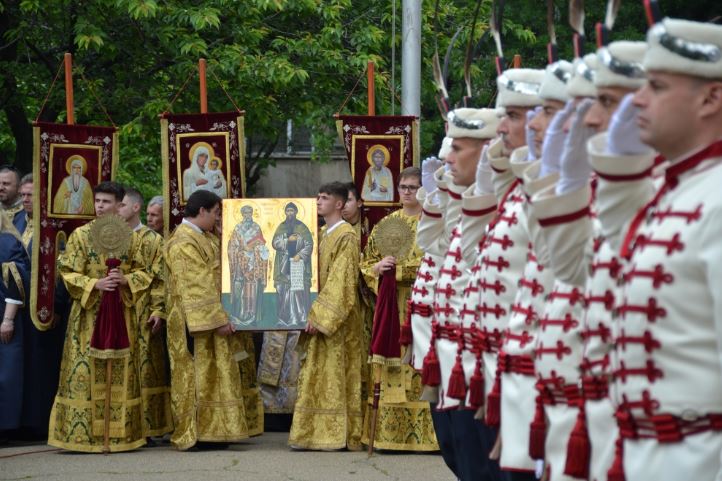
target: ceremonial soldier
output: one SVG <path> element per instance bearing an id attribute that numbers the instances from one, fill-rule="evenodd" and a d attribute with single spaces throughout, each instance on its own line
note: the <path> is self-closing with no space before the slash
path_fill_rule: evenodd
<path id="1" fill-rule="evenodd" d="M 446 424 L 440 429 L 449 429 L 452 437 L 453 454 L 445 453 L 455 459 L 456 475 L 462 480 L 483 479 L 496 479 L 498 468 L 488 458 L 494 436 L 480 423 L 472 419 L 483 395 L 475 386 L 473 379 L 478 379 L 480 367 L 474 352 L 479 349 L 479 334 L 473 322 L 462 323 L 464 313 L 471 307 L 464 304 L 464 292 L 469 276 L 468 270 L 475 256 L 475 249 L 496 209 L 496 200 L 491 183 L 491 169 L 482 154 L 488 142 L 495 136 L 498 123 L 498 112 L 494 109 L 463 109 L 449 112 L 447 136 L 453 139 L 451 150 L 447 158 L 451 180 L 448 184 L 447 222 L 452 222 L 453 217 L 459 218 L 452 231 L 434 292 L 432 332 L 430 347 L 423 366 L 424 384 L 439 387 L 437 409 L 445 413 L 435 417 L 436 424 Z"/>
<path id="2" fill-rule="evenodd" d="M 501 446 L 500 461 L 503 468 L 514 472 L 514 478 L 531 477 L 536 469 L 535 460 L 529 456 L 529 426 L 534 414 L 534 402 L 536 397 L 533 352 L 538 320 L 543 312 L 545 299 L 553 282 L 552 272 L 543 260 L 546 256 L 539 244 L 539 224 L 529 217 L 525 223 L 521 217 L 519 227 L 529 241 L 520 246 L 526 253 L 524 271 L 517 284 L 516 297 L 511 305 L 505 306 L 509 314 L 508 326 L 504 332 L 503 344 L 499 353 L 496 376 L 488 381 L 493 388 L 490 394 L 486 420 L 487 424 L 500 427 L 500 440 Z M 568 98 L 566 91 L 566 82 L 571 73 L 571 63 L 564 61 L 559 61 L 547 67 L 539 91 L 542 107 L 527 112 L 526 132 L 527 146 L 517 148 L 512 154 L 510 165 L 516 176 L 531 169 L 537 172 L 546 165 L 545 159 L 555 158 L 555 152 L 543 140 L 551 119 L 555 113 L 563 108 Z M 554 175 L 542 175 L 539 180 L 527 178 L 522 185 L 526 198 L 553 181 Z M 561 131 L 561 125 L 553 125 L 551 130 Z M 528 205 L 524 201 L 523 210 L 527 215 Z M 543 161 L 535 161 L 541 155 Z M 493 293 L 486 299 L 493 299 Z"/>
<path id="3" fill-rule="evenodd" d="M 544 459 L 549 480 L 560 480 L 567 479 L 564 474 L 567 450 L 567 443 L 577 415 L 579 395 L 578 380 L 578 367 L 581 361 L 582 346 L 581 339 L 584 298 L 583 287 L 574 286 L 555 278 L 551 291 L 547 295 L 543 313 L 539 320 L 539 326 L 534 350 L 538 392 L 534 417 L 530 427 L 529 453 L 533 458 Z M 595 96 L 592 68 L 596 56 L 591 54 L 582 59 L 576 59 L 573 75 L 569 82 L 567 92 L 572 102 L 559 116 L 555 123 L 562 123 L 564 131 L 571 125 L 571 131 L 564 140 L 561 155 L 562 162 L 570 146 L 583 145 L 591 130 L 585 127 L 582 120 L 590 101 L 584 102 L 585 98 Z M 548 158 L 541 161 L 559 162 L 558 151 L 556 159 Z M 550 171 L 560 168 L 547 166 L 545 170 Z M 554 144 L 554 139 L 548 137 L 545 141 Z M 557 129 L 553 127 L 548 134 L 553 135 Z M 540 226 L 545 226 L 544 222 L 540 220 Z M 567 179 L 558 182 L 563 184 Z"/>
<path id="4" fill-rule="evenodd" d="M 608 395 L 608 381 L 611 374 L 610 352 L 613 344 L 611 319 L 620 264 L 616 253 L 607 241 L 601 229 L 601 225 L 589 212 L 597 212 L 593 192 L 593 184 L 589 182 L 590 170 L 585 142 L 576 142 L 577 148 L 572 149 L 570 144 L 562 159 L 560 182 L 534 197 L 532 204 L 534 214 L 541 222 L 555 276 L 562 281 L 579 288 L 584 287 L 585 307 L 581 336 L 575 343 L 583 342 L 583 357 L 579 369 L 584 407 L 578 414 L 577 423 L 571 438 L 588 439 L 591 444 L 589 453 L 570 450 L 574 444 L 570 442 L 567 451 L 566 474 L 583 479 L 605 480 L 612 461 L 617 433 L 616 424 L 610 421 L 613 417 L 613 407 Z M 645 42 L 615 42 L 598 50 L 594 82 L 598 95 L 582 120 L 586 126 L 595 132 L 604 132 L 612 115 L 625 94 L 634 91 L 644 83 L 645 77 L 641 63 L 646 47 Z M 583 435 L 586 428 L 588 436 Z"/>
<path id="5" fill-rule="evenodd" d="M 501 346 L 503 332 L 507 329 L 512 306 L 527 260 L 529 242 L 524 211 L 525 196 L 518 179 L 510 164 L 509 156 L 512 151 L 526 144 L 525 126 L 528 112 L 541 104 L 538 94 L 544 71 L 524 69 L 512 69 L 499 76 L 497 80 L 498 93 L 497 106 L 505 111 L 498 128 L 499 138 L 489 146 L 487 154 L 494 173 L 491 191 L 498 210 L 483 239 L 478 245 L 470 278 L 464 287 L 462 321 L 466 325 L 479 326 L 481 343 L 477 343 L 472 358 L 477 381 L 476 389 L 482 388 L 481 392 L 475 393 L 475 386 L 470 386 L 470 391 L 481 398 L 465 404 L 481 408 L 480 417 L 489 403 L 485 402 L 492 389 L 497 371 L 497 355 Z M 516 469 L 529 469 L 529 467 L 505 466 L 502 462 L 501 469 L 508 468 L 514 477 L 520 473 Z M 519 425 L 508 424 L 501 429 L 521 429 Z M 508 450 L 514 449 L 514 445 L 509 443 Z M 499 423 L 491 423 L 492 428 Z"/>
<path id="6" fill-rule="evenodd" d="M 613 394 L 621 441 L 609 480 L 637 480 L 720 479 L 722 443 L 722 368 L 720 361 L 722 313 L 719 286 L 722 276 L 722 198 L 719 194 L 722 171 L 722 26 L 666 18 L 652 27 L 647 34 L 648 49 L 643 62 L 649 80 L 632 98 L 626 97 L 611 121 L 608 134 L 599 134 L 588 143 L 592 164 L 599 177 L 599 215 L 610 242 L 618 248 L 623 262 L 615 321 L 616 340 L 613 370 Z M 649 145 L 670 161 L 661 183 L 654 185 L 650 176 L 655 156 Z M 646 195 L 647 202 L 638 210 L 639 195 Z"/>

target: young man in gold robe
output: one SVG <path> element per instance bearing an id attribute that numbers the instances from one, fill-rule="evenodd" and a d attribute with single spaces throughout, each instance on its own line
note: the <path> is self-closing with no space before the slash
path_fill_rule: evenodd
<path id="1" fill-rule="evenodd" d="M 69 450 L 87 452 L 103 452 L 104 442 L 104 407 L 106 388 L 106 360 L 90 357 L 90 341 L 103 292 L 119 289 L 124 307 L 124 315 L 130 343 L 129 355 L 112 361 L 109 445 L 110 452 L 133 450 L 145 444 L 140 386 L 137 362 L 138 341 L 136 336 L 138 320 L 134 306 L 151 284 L 151 278 L 146 271 L 140 249 L 141 243 L 138 233 L 133 233 L 129 250 L 121 259 L 121 265 L 107 273 L 106 255 L 95 252 L 90 243 L 90 232 L 93 221 L 76 229 L 69 236 L 66 249 L 58 258 L 58 268 L 72 301 L 61 365 L 58 389 L 50 416 L 48 445 Z M 96 217 L 117 213 L 124 196 L 124 188 L 115 182 L 103 182 L 94 188 L 94 205 Z"/>
<path id="2" fill-rule="evenodd" d="M 167 268 L 168 304 L 168 346 L 171 370 L 172 407 L 175 429 L 170 441 L 178 450 L 186 450 L 195 446 L 208 447 L 205 443 L 224 443 L 237 441 L 261 433 L 263 411 L 257 394 L 244 397 L 244 382 L 249 382 L 248 376 L 239 362 L 254 358 L 253 346 L 247 333 L 236 333 L 220 301 L 221 283 L 221 265 L 220 242 L 213 232 L 220 217 L 221 199 L 212 192 L 200 190 L 190 196 L 185 207 L 184 219 L 166 242 L 164 255 Z"/>
<path id="3" fill-rule="evenodd" d="M 335 450 L 339 449 L 360 450 L 362 425 L 361 392 L 362 346 L 362 327 L 357 307 L 358 297 L 357 289 L 359 256 L 359 240 L 351 226 L 342 219 L 342 210 L 348 196 L 348 189 L 343 183 L 334 182 L 321 186 L 317 199 L 318 212 L 326 222 L 320 233 L 319 293 L 311 308 L 306 329 L 301 338 L 303 358 L 298 384 L 298 397 L 288 443 L 293 449 Z"/>
<path id="4" fill-rule="evenodd" d="M 343 219 L 351 225 L 359 239 L 361 252 L 361 262 L 363 262 L 363 250 L 368 233 L 368 220 L 362 215 L 363 201 L 360 197 L 358 190 L 353 182 L 345 183 L 349 191 L 347 201 L 342 212 Z M 366 285 L 361 272 L 359 271 L 358 293 L 359 301 L 356 307 L 362 326 L 362 341 L 361 348 L 363 356 L 368 353 L 371 338 L 374 309 L 374 295 Z M 370 365 L 364 361 L 362 368 L 362 411 L 365 417 L 366 406 L 365 400 L 372 388 Z"/>
<path id="5" fill-rule="evenodd" d="M 161 436 L 172 431 L 173 426 L 170 408 L 170 381 L 167 371 L 167 352 L 165 338 L 163 331 L 165 320 L 165 269 L 163 261 L 163 237 L 141 222 L 140 215 L 143 205 L 142 195 L 135 189 L 126 187 L 124 197 L 118 212 L 141 239 L 140 249 L 146 271 L 152 278 L 151 286 L 141 296 L 135 307 L 138 324 L 137 336 L 138 340 L 137 356 L 146 437 Z M 154 444 L 151 439 L 147 439 L 150 445 Z"/>
<path id="6" fill-rule="evenodd" d="M 381 379 L 382 391 L 379 403 L 378 416 L 374 447 L 379 449 L 413 451 L 434 451 L 439 449 L 434 430 L 429 402 L 419 400 L 422 391 L 421 376 L 408 364 L 402 362 L 402 366 L 381 366 Z M 399 318 L 403 324 L 406 314 L 407 304 L 423 254 L 414 242 L 414 249 L 403 259 L 396 259 L 390 256 L 384 257 L 378 251 L 379 232 L 374 228 L 371 232 L 368 243 L 364 251 L 361 268 L 366 284 L 377 295 L 381 274 L 392 269 L 396 271 Z M 399 178 L 398 190 L 402 208 L 388 215 L 405 220 L 415 235 L 422 208 L 415 196 L 421 185 L 421 170 L 416 167 L 409 167 L 402 171 Z M 364 422 L 363 443 L 368 445 L 372 410 L 367 406 Z M 367 403 L 372 404 L 373 397 L 371 392 Z"/>

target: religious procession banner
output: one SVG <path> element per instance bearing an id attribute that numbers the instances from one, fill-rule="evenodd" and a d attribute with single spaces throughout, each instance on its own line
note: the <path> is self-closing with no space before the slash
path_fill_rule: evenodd
<path id="1" fill-rule="evenodd" d="M 405 168 L 419 164 L 419 122 L 415 116 L 375 116 L 339 115 L 336 122 L 339 135 L 349 159 L 352 178 L 364 203 L 363 215 L 368 224 L 368 232 L 383 217 L 400 207 L 397 189 L 399 174 Z"/>
<path id="2" fill-rule="evenodd" d="M 34 143 L 33 173 L 34 185 L 32 261 L 30 314 L 34 325 L 40 330 L 46 330 L 52 327 L 56 281 L 56 259 L 65 248 L 66 241 L 71 232 L 95 217 L 93 189 L 98 183 L 114 179 L 118 158 L 118 134 L 114 127 L 63 124 L 36 122 L 33 127 Z"/>
<path id="3" fill-rule="evenodd" d="M 186 201 L 194 191 L 203 190 L 214 192 L 222 198 L 240 198 L 245 196 L 245 161 L 244 118 L 242 112 L 235 112 L 196 114 L 164 114 L 161 120 L 161 144 L 163 165 L 164 221 L 166 235 L 174 229 L 182 220 Z"/>
<path id="4" fill-rule="evenodd" d="M 318 236 L 316 200 L 311 198 L 289 198 L 224 200 L 222 207 L 223 216 L 222 229 L 222 303 L 236 330 L 297 330 L 305 328 L 311 304 L 318 294 Z"/>

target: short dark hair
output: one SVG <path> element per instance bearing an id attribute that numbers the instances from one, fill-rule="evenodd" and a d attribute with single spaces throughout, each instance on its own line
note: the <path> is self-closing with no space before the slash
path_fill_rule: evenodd
<path id="1" fill-rule="evenodd" d="M 361 200 L 358 189 L 357 188 L 354 182 L 349 182 L 345 184 L 349 192 L 353 194 L 354 198 L 357 200 Z"/>
<path id="2" fill-rule="evenodd" d="M 411 177 L 416 177 L 421 183 L 421 170 L 417 167 L 411 166 L 413 167 L 408 167 L 402 170 L 399 176 L 399 180 L 400 180 Z"/>
<path id="3" fill-rule="evenodd" d="M 130 197 L 134 202 L 139 204 L 142 209 L 143 206 L 143 198 L 141 193 L 136 189 L 132 187 L 126 186 L 125 189 L 125 196 Z"/>
<path id="4" fill-rule="evenodd" d="M 16 182 L 19 187 L 20 184 L 21 174 L 19 170 L 15 167 L 11 165 L 5 164 L 7 165 L 1 165 L 0 168 L 0 173 L 5 173 L 9 172 L 14 173 L 16 178 Z"/>
<path id="5" fill-rule="evenodd" d="M 219 196 L 212 192 L 204 190 L 199 190 L 190 195 L 186 204 L 184 212 L 184 217 L 189 218 L 193 218 L 199 215 L 201 207 L 208 211 L 217 205 L 220 204 L 222 199 Z"/>
<path id="6" fill-rule="evenodd" d="M 117 182 L 109 181 L 103 181 L 93 188 L 93 194 L 104 193 L 113 195 L 118 202 L 122 202 L 126 192 L 123 186 Z"/>
<path id="7" fill-rule="evenodd" d="M 343 182 L 335 181 L 324 184 L 320 186 L 318 192 L 328 194 L 338 198 L 340 201 L 342 199 L 344 206 L 348 198 L 348 194 L 349 190 L 347 186 Z"/>

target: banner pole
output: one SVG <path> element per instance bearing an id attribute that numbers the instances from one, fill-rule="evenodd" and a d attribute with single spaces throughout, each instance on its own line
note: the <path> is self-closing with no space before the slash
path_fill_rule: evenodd
<path id="1" fill-rule="evenodd" d="M 207 95 L 206 72 L 206 65 L 207 67 L 206 59 L 200 57 L 199 62 L 200 91 L 200 112 L 204 114 L 208 112 L 207 103 Z"/>
<path id="2" fill-rule="evenodd" d="M 368 61 L 367 74 L 368 96 L 368 116 L 375 116 L 375 77 L 374 73 L 375 67 L 373 61 Z"/>
<path id="3" fill-rule="evenodd" d="M 69 125 L 74 125 L 74 108 L 73 91 L 72 68 L 72 53 L 64 53 L 65 87 L 67 116 L 66 123 Z"/>

